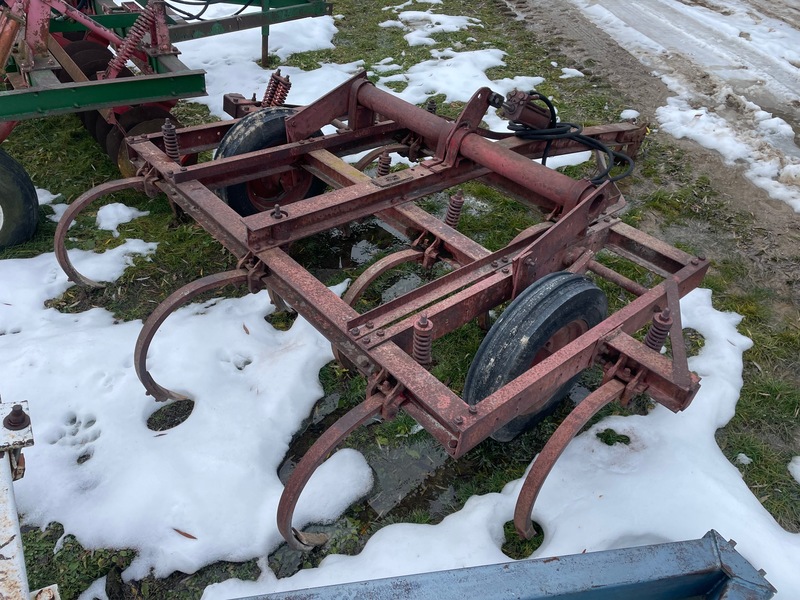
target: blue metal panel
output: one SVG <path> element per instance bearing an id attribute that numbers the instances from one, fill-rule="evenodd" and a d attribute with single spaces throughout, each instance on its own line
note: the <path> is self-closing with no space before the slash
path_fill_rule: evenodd
<path id="1" fill-rule="evenodd" d="M 701 539 L 688 541 L 499 564 L 360 582 L 244 598 L 239 600 L 342 600 L 346 599 L 405 600 L 462 600 L 484 598 L 495 600 L 665 600 L 688 599 L 721 600 L 765 600 L 774 596 L 775 590 L 734 548 L 735 543 L 726 541 L 713 529 Z"/>

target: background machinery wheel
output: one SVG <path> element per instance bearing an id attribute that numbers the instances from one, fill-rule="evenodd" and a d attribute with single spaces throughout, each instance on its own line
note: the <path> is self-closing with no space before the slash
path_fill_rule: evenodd
<path id="1" fill-rule="evenodd" d="M 0 250 L 7 247 L 29 240 L 34 234 L 38 223 L 39 213 L 38 200 L 34 186 L 28 174 L 21 165 L 4 151 L 0 148 Z"/>
<path id="2" fill-rule="evenodd" d="M 476 404 L 547 357 L 605 319 L 607 308 L 606 295 L 586 277 L 566 272 L 558 272 L 544 276 L 524 290 L 505 310 L 484 339 L 471 364 L 464 386 L 463 399 L 471 405 Z M 549 415 L 567 395 L 580 375 L 576 375 L 557 390 L 540 410 L 519 416 L 493 433 L 491 438 L 502 442 L 509 441 Z"/>

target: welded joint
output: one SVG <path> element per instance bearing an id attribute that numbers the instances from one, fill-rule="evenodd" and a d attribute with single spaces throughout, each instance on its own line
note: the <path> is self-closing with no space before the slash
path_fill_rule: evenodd
<path id="1" fill-rule="evenodd" d="M 358 79 L 351 85 L 348 106 L 348 128 L 352 131 L 371 125 L 374 120 L 374 112 L 368 108 L 360 104 L 358 100 L 359 91 L 363 85 L 374 85 L 367 79 Z"/>

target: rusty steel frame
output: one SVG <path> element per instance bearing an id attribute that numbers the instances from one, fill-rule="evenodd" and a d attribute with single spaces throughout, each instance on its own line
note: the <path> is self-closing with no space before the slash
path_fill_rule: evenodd
<path id="1" fill-rule="evenodd" d="M 627 226 L 614 216 L 626 203 L 614 183 L 576 180 L 530 160 L 537 157 L 574 152 L 584 148 L 574 140 L 537 141 L 509 135 L 488 134 L 479 124 L 489 105 L 497 106 L 499 97 L 486 87 L 478 90 L 457 119 L 449 120 L 409 104 L 372 86 L 362 73 L 286 119 L 287 144 L 191 166 L 181 166 L 166 156 L 161 133 L 128 138 L 129 152 L 140 176 L 96 187 L 78 199 L 57 226 L 57 258 L 73 281 L 96 286 L 75 271 L 64 248 L 65 232 L 77 213 L 94 199 L 126 186 L 165 194 L 240 259 L 237 270 L 201 279 L 176 291 L 146 320 L 135 349 L 135 367 L 147 391 L 158 400 L 184 397 L 155 383 L 146 366 L 147 350 L 155 332 L 171 311 L 204 290 L 231 283 L 246 283 L 252 292 L 266 287 L 277 304 L 284 301 L 316 327 L 333 344 L 337 355 L 368 377 L 367 399 L 340 419 L 317 440 L 290 475 L 278 507 L 278 528 L 291 547 L 307 550 L 313 543 L 291 525 L 294 508 L 310 475 L 350 432 L 377 416 L 390 420 L 402 409 L 426 429 L 457 459 L 517 416 L 541 410 L 562 385 L 590 365 L 602 365 L 604 383 L 570 414 L 537 458 L 523 486 L 515 513 L 515 528 L 525 537 L 532 535 L 531 508 L 548 472 L 575 433 L 606 403 L 645 392 L 674 412 L 686 409 L 699 387 L 699 378 L 688 370 L 681 330 L 679 299 L 700 284 L 709 263 Z M 412 358 L 415 326 L 423 313 L 432 340 L 441 337 L 514 297 L 544 275 L 561 270 L 596 274 L 634 295 L 630 303 L 471 407 Z M 343 299 L 331 291 L 284 251 L 285 244 L 372 215 L 413 240 L 412 249 L 375 264 Z M 547 214 L 545 221 L 525 231 L 494 253 L 418 207 L 413 201 L 476 178 Z M 214 189 L 283 173 L 303 168 L 330 185 L 333 190 L 243 218 L 214 194 Z M 438 260 L 451 264 L 450 273 L 360 315 L 350 304 L 374 278 L 400 262 L 419 261 L 426 267 Z M 405 150 L 418 164 L 408 169 L 372 178 L 345 162 L 341 157 L 382 147 Z M 232 122 L 180 129 L 177 133 L 181 154 L 216 148 Z M 672 360 L 631 337 L 666 308 L 673 316 L 669 331 L 673 355 Z M 583 133 L 634 155 L 644 136 L 644 128 L 623 124 L 588 128 Z M 649 270 L 659 282 L 648 289 L 594 260 L 604 249 Z M 336 133 L 311 138 L 318 129 L 333 122 Z"/>

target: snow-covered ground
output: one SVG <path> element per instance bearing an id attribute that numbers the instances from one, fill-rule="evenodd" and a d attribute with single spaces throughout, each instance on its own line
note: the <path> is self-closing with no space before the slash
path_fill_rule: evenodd
<path id="1" fill-rule="evenodd" d="M 184 308 L 169 319 L 151 348 L 152 373 L 163 385 L 190 393 L 196 401 L 191 418 L 166 433 L 147 429 L 146 418 L 161 406 L 145 395 L 132 367 L 132 350 L 141 322 L 117 322 L 102 308 L 68 315 L 43 306 L 70 286 L 50 253 L 32 259 L 0 261 L 0 390 L 4 401 L 29 400 L 37 444 L 26 451 L 27 476 L 16 484 L 18 505 L 27 523 L 43 526 L 56 520 L 88 547 L 134 547 L 139 552 L 126 577 L 191 571 L 217 560 L 264 558 L 281 541 L 275 526 L 276 503 L 282 488 L 275 471 L 293 434 L 322 391 L 315 374 L 331 358 L 329 344 L 300 318 L 288 332 L 274 331 L 263 319 L 271 307 L 264 294 L 201 303 Z M 737 549 L 757 568 L 763 568 L 784 599 L 800 598 L 800 535 L 784 532 L 745 486 L 740 473 L 717 448 L 713 433 L 732 417 L 742 381 L 742 353 L 751 343 L 735 330 L 740 317 L 714 310 L 709 291 L 697 290 L 682 303 L 683 323 L 704 335 L 705 345 L 689 366 L 703 377 L 702 389 L 688 410 L 677 416 L 660 407 L 644 417 L 609 418 L 575 439 L 545 484 L 532 516 L 545 528 L 545 540 L 536 557 L 702 537 L 711 528 L 738 542 Z M 463 509 L 434 526 L 401 524 L 387 526 L 374 535 L 360 556 L 328 556 L 319 567 L 279 581 L 265 565 L 258 582 L 227 581 L 207 588 L 205 598 L 226 598 L 409 573 L 507 561 L 501 550 L 504 523 L 510 520 L 521 481 L 511 481 L 502 492 L 471 498 Z M 536 85 L 536 74 L 514 80 L 489 81 L 484 72 L 504 59 L 497 49 L 465 52 L 433 45 L 430 59 L 402 72 L 390 56 L 376 65 L 322 65 L 311 73 L 286 68 L 294 83 L 289 102 L 307 103 L 363 66 L 382 76 L 381 84 L 400 78 L 409 83 L 401 95 L 414 103 L 441 92 L 451 100 L 465 100 L 482 84 L 499 91 Z M 182 44 L 184 62 L 208 71 L 211 110 L 219 111 L 222 92 L 262 93 L 268 74 L 252 63 L 261 48 L 257 30 L 238 34 L 234 45 L 223 36 Z M 301 498 L 296 524 L 332 519 L 371 486 L 371 472 L 362 455 L 350 450 L 334 453 Z M 406 28 L 409 43 L 426 44 L 425 26 L 465 28 L 481 26 L 472 20 L 444 14 L 438 0 L 387 8 L 387 26 Z M 335 19 L 327 17 L 273 26 L 270 40 L 279 55 L 329 46 L 335 30 Z M 72 250 L 72 262 L 91 278 L 114 281 L 134 255 L 152 253 L 154 245 L 130 239 L 119 248 L 100 254 Z M 99 225 L 111 229 L 137 214 L 116 205 L 100 214 Z M 630 444 L 605 445 L 594 435 L 607 427 L 630 437 Z M 104 597 L 101 580 L 84 598 Z M 797 479 L 799 457 L 787 466 Z M 700 113 L 692 123 L 703 123 L 713 112 Z M 434 21 L 420 17 L 419 12 L 437 15 Z M 680 114 L 676 107 L 665 107 L 666 114 Z"/>

